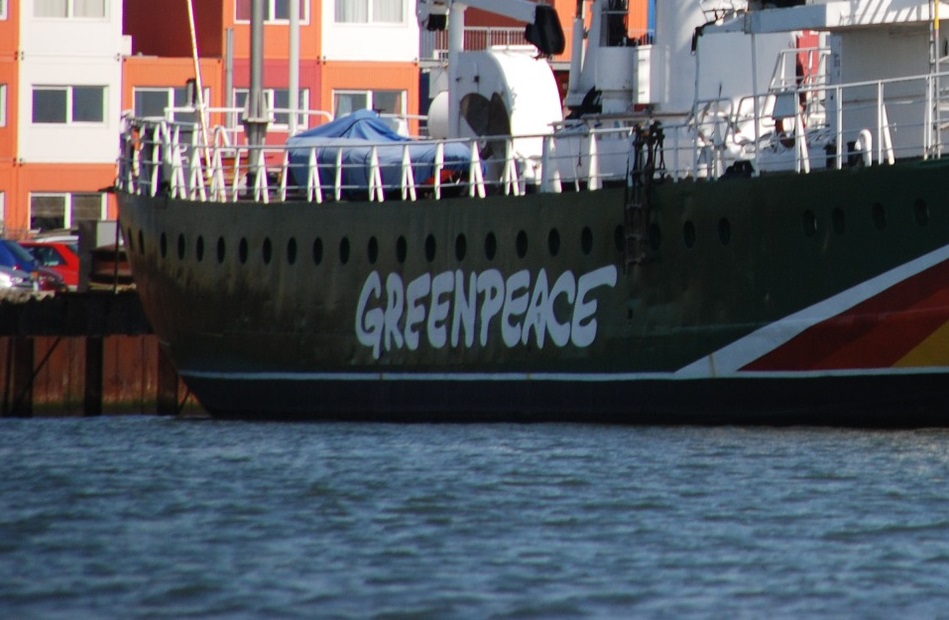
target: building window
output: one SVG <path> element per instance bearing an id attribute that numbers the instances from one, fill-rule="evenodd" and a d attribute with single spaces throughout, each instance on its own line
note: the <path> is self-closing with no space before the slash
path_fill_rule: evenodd
<path id="1" fill-rule="evenodd" d="M 272 129 L 288 129 L 290 117 L 289 111 L 290 105 L 290 98 L 289 89 L 263 89 L 267 109 L 271 112 Z M 302 113 L 309 109 L 309 89 L 300 89 L 298 110 L 301 111 L 300 118 L 297 124 L 299 130 L 309 127 L 308 116 Z M 246 104 L 249 91 L 245 89 L 236 89 L 234 95 L 235 107 L 243 109 Z"/>
<path id="2" fill-rule="evenodd" d="M 32 122 L 38 124 L 57 124 L 104 123 L 105 117 L 105 87 L 99 86 L 38 86 L 33 88 L 32 117 Z"/>
<path id="3" fill-rule="evenodd" d="M 166 111 L 171 111 L 170 120 L 181 122 L 194 123 L 199 121 L 189 96 L 189 89 L 185 86 L 180 87 L 146 87 L 133 89 L 134 113 L 135 117 L 155 117 L 166 118 Z M 203 95 L 204 102 L 210 101 L 210 90 L 205 87 Z"/>
<path id="4" fill-rule="evenodd" d="M 335 21 L 339 23 L 404 23 L 404 0 L 335 0 Z"/>
<path id="5" fill-rule="evenodd" d="M 7 97 L 7 89 L 6 84 L 0 84 L 0 127 L 6 126 L 6 119 Z M 0 0 L 1 3 L 4 0 Z"/>
<path id="6" fill-rule="evenodd" d="M 266 22 L 289 21 L 290 16 L 289 11 L 289 0 L 264 0 L 264 18 Z M 236 8 L 235 13 L 236 21 L 241 22 L 250 22 L 252 14 L 252 0 L 236 0 Z M 299 4 L 300 18 L 301 23 L 308 23 L 309 0 L 300 0 Z"/>
<path id="7" fill-rule="evenodd" d="M 106 0 L 34 0 L 34 17 L 41 18 L 106 18 Z"/>
<path id="8" fill-rule="evenodd" d="M 402 116 L 404 112 L 405 91 L 391 90 L 348 90 L 344 91 L 334 91 L 334 111 L 337 118 L 362 109 L 371 109 L 382 115 L 389 115 Z"/>
<path id="9" fill-rule="evenodd" d="M 30 229 L 36 231 L 43 231 L 75 227 L 81 221 L 87 220 L 96 221 L 104 219 L 106 206 L 105 195 L 101 193 L 35 193 L 30 195 Z"/>
<path id="10" fill-rule="evenodd" d="M 7 0 L 0 0 L 0 20 L 5 20 L 7 17 Z"/>

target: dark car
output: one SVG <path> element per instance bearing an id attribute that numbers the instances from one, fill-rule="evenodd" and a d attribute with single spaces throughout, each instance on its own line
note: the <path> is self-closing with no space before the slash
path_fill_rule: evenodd
<path id="1" fill-rule="evenodd" d="M 0 265 L 0 293 L 7 290 L 21 290 L 30 291 L 34 290 L 35 282 L 31 273 Z"/>
<path id="2" fill-rule="evenodd" d="M 19 271 L 29 273 L 34 284 L 34 289 L 42 291 L 65 291 L 67 288 L 61 276 L 55 272 L 40 265 L 31 254 L 16 242 L 8 239 L 0 239 L 0 266 L 6 267 Z"/>
<path id="3" fill-rule="evenodd" d="M 41 266 L 51 269 L 60 275 L 70 290 L 76 290 L 79 280 L 80 261 L 75 251 L 67 243 L 44 241 L 23 241 L 19 244 L 30 253 Z"/>

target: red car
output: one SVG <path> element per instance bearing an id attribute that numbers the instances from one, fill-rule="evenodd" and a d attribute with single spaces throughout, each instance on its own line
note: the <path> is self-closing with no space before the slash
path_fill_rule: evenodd
<path id="1" fill-rule="evenodd" d="M 39 241 L 21 241 L 20 245 L 25 249 L 30 252 L 40 265 L 48 268 L 60 274 L 69 290 L 73 291 L 77 289 L 79 281 L 79 257 L 66 243 Z"/>

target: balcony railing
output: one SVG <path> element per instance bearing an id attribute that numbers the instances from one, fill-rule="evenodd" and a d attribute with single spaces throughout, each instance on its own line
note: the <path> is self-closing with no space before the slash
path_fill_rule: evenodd
<path id="1" fill-rule="evenodd" d="M 529 45 L 524 36 L 524 27 L 466 27 L 464 34 L 464 49 L 473 51 L 486 49 L 493 46 L 514 45 Z M 438 62 L 446 61 L 448 56 L 448 31 L 422 31 L 420 45 L 420 57 L 421 61 Z"/>

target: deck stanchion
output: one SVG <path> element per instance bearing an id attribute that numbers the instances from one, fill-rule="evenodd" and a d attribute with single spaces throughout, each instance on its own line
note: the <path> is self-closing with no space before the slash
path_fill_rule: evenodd
<path id="1" fill-rule="evenodd" d="M 441 199 L 441 175 L 444 165 L 444 143 L 438 142 L 436 146 L 434 167 L 433 170 L 434 195 L 436 200 Z"/>
<path id="2" fill-rule="evenodd" d="M 289 150 L 284 150 L 281 172 L 280 184 L 279 189 L 281 201 L 286 201 L 287 196 L 287 192 L 289 172 Z"/>
<path id="3" fill-rule="evenodd" d="M 401 192 L 403 200 L 409 199 L 416 202 L 417 197 L 414 174 L 410 153 L 409 144 L 405 143 L 402 150 L 401 177 Z"/>
<path id="4" fill-rule="evenodd" d="M 337 146 L 335 161 L 335 174 L 334 195 L 337 202 L 341 200 L 342 192 L 342 148 Z"/>
<path id="5" fill-rule="evenodd" d="M 485 198 L 485 192 L 483 175 L 481 165 L 480 155 L 477 142 L 473 140 L 471 143 L 469 166 L 469 196 L 473 197 L 476 195 L 481 198 Z"/>
<path id="6" fill-rule="evenodd" d="M 308 167 L 308 172 L 307 195 L 309 201 L 314 201 L 318 204 L 322 204 L 322 190 L 319 172 L 318 160 L 315 147 L 309 150 Z"/>
<path id="7" fill-rule="evenodd" d="M 377 146 L 373 145 L 370 150 L 370 156 L 368 182 L 369 202 L 373 201 L 384 202 L 384 189 L 382 179 Z"/>
<path id="8" fill-rule="evenodd" d="M 597 136 L 596 132 L 591 129 L 589 136 L 588 153 L 588 171 L 587 188 L 590 190 L 598 190 L 602 188 L 599 169 L 598 144 Z"/>
<path id="9" fill-rule="evenodd" d="M 505 141 L 505 157 L 501 180 L 505 195 L 509 195 L 520 196 L 520 186 L 517 177 L 515 164 L 513 158 L 513 152 L 512 141 L 509 136 Z"/>

